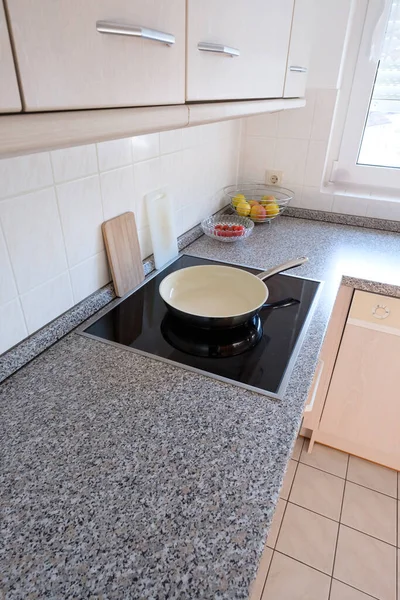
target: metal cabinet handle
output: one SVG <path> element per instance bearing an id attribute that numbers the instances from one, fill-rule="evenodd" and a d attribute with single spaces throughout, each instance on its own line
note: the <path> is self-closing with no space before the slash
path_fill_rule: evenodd
<path id="1" fill-rule="evenodd" d="M 133 36 L 159 42 L 170 46 L 174 44 L 176 40 L 174 35 L 140 26 L 126 24 L 108 21 L 96 21 L 96 28 L 99 33 Z"/>
<path id="2" fill-rule="evenodd" d="M 308 69 L 306 67 L 296 66 L 290 66 L 289 69 L 291 72 L 306 73 L 308 72 Z"/>
<path id="3" fill-rule="evenodd" d="M 236 56 L 240 56 L 240 50 L 232 47 L 227 46 L 220 44 L 204 42 L 198 42 L 198 50 L 201 51 L 212 52 L 227 55 L 232 57 Z"/>

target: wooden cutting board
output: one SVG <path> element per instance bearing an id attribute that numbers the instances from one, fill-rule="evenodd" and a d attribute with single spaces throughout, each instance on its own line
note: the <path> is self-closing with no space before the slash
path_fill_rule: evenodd
<path id="1" fill-rule="evenodd" d="M 122 297 L 133 289 L 144 280 L 144 273 L 134 213 L 132 212 L 127 212 L 107 221 L 102 224 L 102 230 L 109 264 L 111 271 L 116 294 L 118 297 Z"/>

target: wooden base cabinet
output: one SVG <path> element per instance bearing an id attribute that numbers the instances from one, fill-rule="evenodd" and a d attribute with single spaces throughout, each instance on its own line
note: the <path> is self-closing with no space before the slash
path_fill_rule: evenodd
<path id="1" fill-rule="evenodd" d="M 355 291 L 347 318 L 343 324 L 343 318 L 349 307 L 349 293 L 341 288 L 324 344 L 321 356 L 328 368 L 318 382 L 316 373 L 314 390 L 310 393 L 314 403 L 313 409 L 305 413 L 303 426 L 311 431 L 310 450 L 315 441 L 400 471 L 400 387 L 398 371 L 400 367 L 400 300 L 362 291 Z"/>

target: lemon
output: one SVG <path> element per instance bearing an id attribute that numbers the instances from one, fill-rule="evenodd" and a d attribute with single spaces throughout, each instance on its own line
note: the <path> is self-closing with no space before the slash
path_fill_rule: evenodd
<path id="1" fill-rule="evenodd" d="M 249 215 L 251 208 L 250 204 L 245 201 L 242 200 L 236 207 L 236 212 L 241 216 L 245 216 L 245 217 Z"/>
<path id="2" fill-rule="evenodd" d="M 267 217 L 274 217 L 278 215 L 279 213 L 279 208 L 278 204 L 274 201 L 269 203 L 264 206 L 266 213 Z"/>
<path id="3" fill-rule="evenodd" d="M 245 195 L 241 194 L 237 194 L 232 200 L 232 205 L 235 207 L 237 207 L 239 203 L 246 202 L 246 198 Z"/>

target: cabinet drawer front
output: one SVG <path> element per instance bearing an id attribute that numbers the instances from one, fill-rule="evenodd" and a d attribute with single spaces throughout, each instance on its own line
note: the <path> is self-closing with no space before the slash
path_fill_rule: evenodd
<path id="1" fill-rule="evenodd" d="M 294 0 L 234 0 L 188 0 L 187 5 L 187 90 L 186 97 L 190 101 L 232 99 L 282 97 L 286 67 Z"/>
<path id="2" fill-rule="evenodd" d="M 184 103 L 185 43 L 185 0 L 129 0 L 39 0 L 7 0 L 11 26 L 22 84 L 24 104 L 27 110 L 49 110 Z M 117 23 L 116 31 L 110 32 L 104 31 L 104 23 Z M 162 42 L 173 38 L 162 34 L 171 34 L 176 40 L 172 46 Z M 98 21 L 104 22 L 99 31 L 96 27 Z M 142 37 L 137 37 L 138 30 Z"/>
<path id="3" fill-rule="evenodd" d="M 354 296 L 349 315 L 348 323 L 354 325 L 368 328 L 387 333 L 392 333 L 396 335 L 400 335 L 400 299 L 362 291 L 356 291 Z"/>

